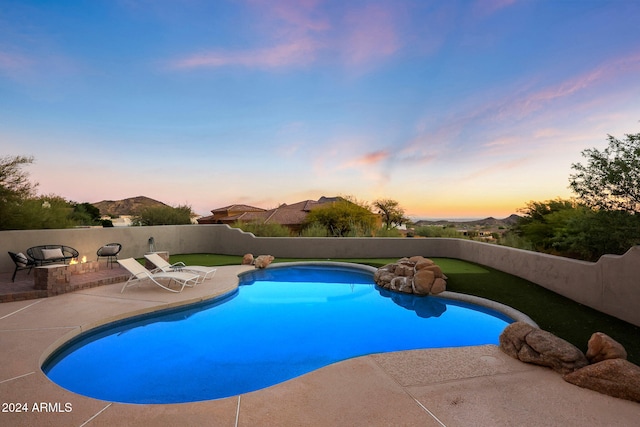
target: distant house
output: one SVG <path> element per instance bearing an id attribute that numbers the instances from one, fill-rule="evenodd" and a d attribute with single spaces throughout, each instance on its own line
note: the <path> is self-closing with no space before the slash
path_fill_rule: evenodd
<path id="1" fill-rule="evenodd" d="M 131 226 L 133 221 L 134 216 L 130 215 L 122 215 L 115 217 L 115 218 L 108 215 L 101 216 L 100 220 L 109 220 L 111 221 L 113 226 L 116 227 L 122 227 Z"/>
<path id="2" fill-rule="evenodd" d="M 313 209 L 324 204 L 344 200 L 339 197 L 323 197 L 317 200 L 307 200 L 288 205 L 289 204 L 283 204 L 273 209 L 268 210 L 256 207 L 245 205 L 232 205 L 212 210 L 212 215 L 198 219 L 198 224 L 226 224 L 230 225 L 238 221 L 243 222 L 258 222 L 268 224 L 279 224 L 287 227 L 295 232 L 301 231 L 309 212 Z"/>
<path id="3" fill-rule="evenodd" d="M 199 218 L 198 221 L 199 224 L 232 224 L 238 221 L 254 221 L 261 217 L 259 215 L 267 211 L 261 208 L 240 204 L 235 204 L 228 206 L 222 207 L 211 211 L 212 215 Z"/>

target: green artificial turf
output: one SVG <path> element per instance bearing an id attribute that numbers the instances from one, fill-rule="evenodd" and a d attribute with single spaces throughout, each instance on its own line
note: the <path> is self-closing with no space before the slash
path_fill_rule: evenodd
<path id="1" fill-rule="evenodd" d="M 636 364 L 640 364 L 640 327 L 638 327 L 575 302 L 524 279 L 484 266 L 456 259 L 440 258 L 430 258 L 439 265 L 447 277 L 447 290 L 481 297 L 496 301 L 512 307 L 528 315 L 544 330 L 548 331 L 570 342 L 586 353 L 588 339 L 595 332 L 603 332 L 622 344 L 628 353 L 628 360 Z M 187 264 L 212 266 L 217 265 L 238 265 L 243 260 L 241 256 L 210 254 L 171 255 L 171 263 L 181 261 Z M 334 261 L 360 263 L 377 267 L 397 261 L 397 258 L 389 259 L 330 259 Z M 274 262 L 309 261 L 309 259 L 300 259 L 278 258 Z M 329 259 L 313 259 L 328 261 Z"/>

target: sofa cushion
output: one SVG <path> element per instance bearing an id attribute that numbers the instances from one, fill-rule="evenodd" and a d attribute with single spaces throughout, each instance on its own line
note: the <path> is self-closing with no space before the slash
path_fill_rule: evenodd
<path id="1" fill-rule="evenodd" d="M 57 248 L 53 249 L 43 249 L 41 250 L 42 254 L 44 260 L 61 259 L 65 258 L 64 257 L 63 253 L 61 248 Z"/>

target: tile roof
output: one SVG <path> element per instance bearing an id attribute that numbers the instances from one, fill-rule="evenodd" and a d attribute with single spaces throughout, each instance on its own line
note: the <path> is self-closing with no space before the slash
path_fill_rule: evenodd
<path id="1" fill-rule="evenodd" d="M 312 200 L 306 200 L 290 204 L 283 204 L 276 208 L 268 210 L 252 206 L 240 204 L 231 205 L 215 209 L 211 211 L 214 215 L 200 218 L 198 222 L 202 224 L 221 223 L 232 223 L 236 221 L 262 221 L 265 223 L 274 223 L 292 226 L 303 224 L 308 213 L 313 209 L 323 204 L 343 200 L 339 197 L 326 197 L 322 196 L 318 201 Z"/>
<path id="2" fill-rule="evenodd" d="M 265 211 L 265 209 L 257 207 L 241 204 L 234 204 L 227 206 L 223 207 L 212 210 L 211 212 L 215 214 L 217 212 L 256 212 Z"/>

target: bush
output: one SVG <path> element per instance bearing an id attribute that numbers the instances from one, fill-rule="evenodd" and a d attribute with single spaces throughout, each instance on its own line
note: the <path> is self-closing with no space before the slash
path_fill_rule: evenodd
<path id="1" fill-rule="evenodd" d="M 525 250 L 534 251 L 533 244 L 529 241 L 520 236 L 513 232 L 507 232 L 502 235 L 499 239 L 498 243 L 501 245 Z"/>
<path id="2" fill-rule="evenodd" d="M 312 223 L 307 226 L 301 231 L 300 236 L 303 237 L 328 237 L 327 229 L 320 224 L 316 223 Z"/>
<path id="3" fill-rule="evenodd" d="M 306 225 L 317 224 L 324 227 L 327 231 L 327 235 L 338 237 L 352 237 L 371 236 L 376 222 L 376 216 L 364 206 L 361 206 L 356 203 L 346 200 L 342 200 L 318 207 L 310 211 L 306 219 Z"/>
<path id="4" fill-rule="evenodd" d="M 237 222 L 231 225 L 231 226 L 253 234 L 257 237 L 291 237 L 291 232 L 289 228 L 280 224 L 272 223 L 267 224 L 259 222 Z"/>
<path id="5" fill-rule="evenodd" d="M 616 211 L 596 210 L 572 201 L 558 199 L 542 202 L 530 202 L 524 210 L 526 216 L 522 217 L 514 228 L 514 232 L 523 240 L 519 243 L 527 242 L 533 250 L 550 254 L 592 261 L 597 261 L 603 254 L 623 254 L 630 248 L 640 242 L 640 215 L 620 210 Z"/>
<path id="6" fill-rule="evenodd" d="M 375 237 L 402 237 L 402 233 L 396 228 L 387 229 L 384 227 L 382 227 L 375 232 Z"/>
<path id="7" fill-rule="evenodd" d="M 174 207 L 168 206 L 149 207 L 142 210 L 139 215 L 133 221 L 133 225 L 153 226 L 156 225 L 174 225 L 191 224 L 192 211 L 190 206 L 185 206 Z"/>
<path id="8" fill-rule="evenodd" d="M 66 200 L 58 196 L 52 195 L 27 199 L 21 202 L 15 216 L 11 218 L 16 220 L 12 225 L 11 229 L 60 229 L 73 227 L 76 223 L 70 218 L 70 214 L 73 208 Z"/>
<path id="9" fill-rule="evenodd" d="M 102 219 L 104 220 L 100 220 L 102 227 L 107 228 L 114 227 L 112 220 L 108 219 Z"/>
<path id="10" fill-rule="evenodd" d="M 415 235 L 426 237 L 435 237 L 458 238 L 463 238 L 464 236 L 454 228 L 449 227 L 433 226 L 423 226 L 417 227 L 414 231 Z"/>

